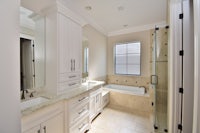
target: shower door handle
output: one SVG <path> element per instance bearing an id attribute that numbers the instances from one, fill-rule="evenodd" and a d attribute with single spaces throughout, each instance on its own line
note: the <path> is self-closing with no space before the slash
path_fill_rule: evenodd
<path id="1" fill-rule="evenodd" d="M 158 76 L 156 75 L 151 75 L 151 84 L 153 85 L 157 85 L 158 83 Z"/>

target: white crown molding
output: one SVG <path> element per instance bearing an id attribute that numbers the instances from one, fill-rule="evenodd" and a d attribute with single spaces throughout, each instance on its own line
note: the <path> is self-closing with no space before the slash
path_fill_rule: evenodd
<path id="1" fill-rule="evenodd" d="M 21 19 L 20 22 L 20 26 L 23 27 L 33 30 L 35 30 L 35 24 L 30 22 L 30 21 L 23 19 Z"/>
<path id="2" fill-rule="evenodd" d="M 59 1 L 55 1 L 57 2 L 53 5 L 46 8 L 42 9 L 40 13 L 43 15 L 49 14 L 53 12 L 58 12 L 62 14 L 67 17 L 73 21 L 77 23 L 83 27 L 84 25 L 88 24 L 82 17 L 75 13 L 64 5 L 64 4 Z"/>
<path id="3" fill-rule="evenodd" d="M 64 15 L 74 21 L 82 26 L 86 25 L 87 23 L 82 17 L 72 11 L 63 4 L 59 2 L 57 2 L 57 6 L 58 12 L 62 13 Z"/>
<path id="4" fill-rule="evenodd" d="M 86 23 L 85 25 L 88 24 L 90 25 L 95 29 L 101 33 L 106 36 L 108 35 L 108 32 L 102 27 L 97 23 L 95 22 L 97 21 L 93 21 L 95 20 L 90 17 L 86 15 L 88 14 L 85 15 L 82 10 L 78 9 L 72 5 L 71 5 L 65 1 L 63 1 L 61 0 L 60 3 L 60 4 L 64 6 L 78 15 L 81 16 L 82 20 L 83 18 Z"/>
<path id="5" fill-rule="evenodd" d="M 125 34 L 136 32 L 148 30 L 153 29 L 156 27 L 154 26 L 159 27 L 165 27 L 167 23 L 165 22 L 167 21 L 163 21 L 159 22 L 151 24 L 145 25 L 134 27 L 132 27 L 124 29 L 111 32 L 108 33 L 108 36 L 115 36 Z"/>

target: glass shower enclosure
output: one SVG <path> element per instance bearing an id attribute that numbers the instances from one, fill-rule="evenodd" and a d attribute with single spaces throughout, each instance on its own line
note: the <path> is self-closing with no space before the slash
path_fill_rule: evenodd
<path id="1" fill-rule="evenodd" d="M 152 33 L 152 44 L 151 48 L 152 52 L 151 67 L 152 65 L 151 74 L 151 85 L 154 93 L 153 104 L 154 107 L 153 112 L 154 126 L 155 132 L 162 133 L 168 132 L 167 131 L 167 105 L 168 85 L 168 26 L 161 28 L 155 27 L 155 30 L 152 30 L 151 35 Z"/>

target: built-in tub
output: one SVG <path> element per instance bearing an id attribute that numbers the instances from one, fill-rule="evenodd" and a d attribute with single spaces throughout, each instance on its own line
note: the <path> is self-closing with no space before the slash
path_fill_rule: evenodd
<path id="1" fill-rule="evenodd" d="M 127 86 L 123 85 L 109 84 L 103 87 L 104 89 L 109 91 L 110 93 L 109 92 L 110 101 L 108 106 L 113 107 L 125 109 L 129 111 L 138 112 L 151 112 L 151 104 L 149 94 L 145 93 L 145 88 L 143 87 L 141 87 Z"/>
<path id="2" fill-rule="evenodd" d="M 127 94 L 140 95 L 145 95 L 145 88 L 143 87 L 127 86 L 123 85 L 109 84 L 104 86 L 105 89 L 119 92 Z"/>

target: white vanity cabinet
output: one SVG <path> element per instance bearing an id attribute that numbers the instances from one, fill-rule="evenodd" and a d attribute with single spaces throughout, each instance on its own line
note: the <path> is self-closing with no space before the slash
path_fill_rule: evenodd
<path id="1" fill-rule="evenodd" d="M 81 53 L 82 45 L 82 28 L 81 24 L 80 24 L 71 17 L 68 16 L 68 10 L 65 8 L 56 7 L 59 8 L 55 11 L 50 11 L 50 12 L 46 14 L 46 90 L 51 93 L 56 94 L 58 95 L 71 90 L 74 88 L 78 87 L 81 83 L 81 77 L 82 71 L 81 73 L 82 60 L 81 56 L 82 52 Z"/>
<path id="2" fill-rule="evenodd" d="M 59 114 L 51 118 L 37 126 L 27 130 L 22 133 L 64 133 L 64 123 L 63 125 L 64 119 L 64 114 L 62 113 Z"/>
<path id="3" fill-rule="evenodd" d="M 63 102 L 60 102 L 55 104 L 41 109 L 35 112 L 34 112 L 27 116 L 23 116 L 22 119 L 22 133 L 64 133 L 64 115 L 63 106 Z"/>
<path id="4" fill-rule="evenodd" d="M 66 131 L 69 133 L 84 133 L 85 131 L 90 129 L 89 116 L 89 96 L 88 92 L 85 93 L 80 95 L 76 97 L 71 99 L 65 103 L 65 109 L 66 115 L 65 117 L 66 121 L 65 125 L 66 127 Z"/>
<path id="5" fill-rule="evenodd" d="M 90 93 L 90 123 L 102 110 L 102 89 L 100 88 Z"/>

